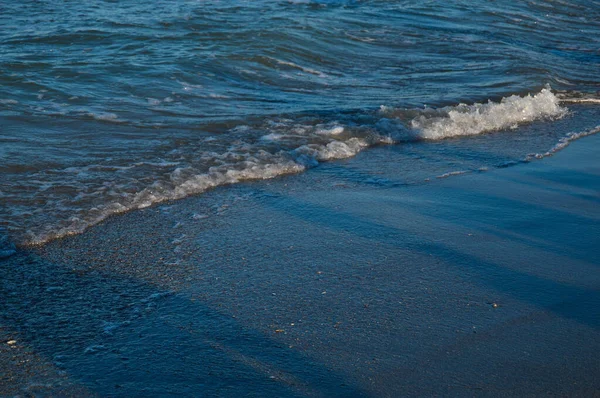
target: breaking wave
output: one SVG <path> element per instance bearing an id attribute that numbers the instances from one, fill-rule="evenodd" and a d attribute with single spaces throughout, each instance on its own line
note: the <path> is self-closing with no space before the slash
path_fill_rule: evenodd
<path id="1" fill-rule="evenodd" d="M 567 113 L 566 108 L 561 107 L 559 100 L 547 87 L 537 94 L 522 97 L 514 95 L 504 98 L 499 102 L 490 102 L 483 104 L 478 103 L 471 105 L 461 104 L 457 106 L 444 108 L 437 110 L 425 110 L 424 114 L 412 120 L 411 125 L 413 129 L 417 130 L 420 138 L 428 140 L 436 140 L 450 137 L 476 135 L 487 132 L 516 128 L 521 124 L 547 118 L 560 118 Z"/>

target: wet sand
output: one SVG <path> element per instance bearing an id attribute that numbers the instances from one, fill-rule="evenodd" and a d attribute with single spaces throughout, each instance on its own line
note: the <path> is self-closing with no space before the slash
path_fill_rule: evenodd
<path id="1" fill-rule="evenodd" d="M 0 261 L 3 276 L 0 282 L 0 395 L 199 396 L 517 396 L 537 395 L 600 396 L 600 165 L 600 135 L 579 140 L 553 157 L 513 167 L 451 177 L 405 187 L 401 177 L 388 173 L 384 181 L 362 166 L 360 158 L 395 149 L 381 146 L 348 161 L 323 165 L 302 175 L 226 187 L 198 196 L 114 217 L 78 236 L 72 236 Z"/>

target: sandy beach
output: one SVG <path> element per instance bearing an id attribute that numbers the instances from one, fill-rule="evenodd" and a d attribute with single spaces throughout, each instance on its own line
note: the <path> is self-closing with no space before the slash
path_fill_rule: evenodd
<path id="1" fill-rule="evenodd" d="M 512 167 L 453 176 L 408 186 L 391 170 L 375 176 L 362 166 L 364 157 L 376 157 L 378 150 L 393 158 L 396 148 L 383 146 L 349 160 L 324 164 L 301 175 L 223 187 L 201 195 L 113 217 L 80 235 L 68 237 L 0 261 L 3 276 L 0 281 L 0 395 L 5 396 L 373 396 L 600 396 L 600 163 L 600 135 L 578 140 L 557 155 Z"/>

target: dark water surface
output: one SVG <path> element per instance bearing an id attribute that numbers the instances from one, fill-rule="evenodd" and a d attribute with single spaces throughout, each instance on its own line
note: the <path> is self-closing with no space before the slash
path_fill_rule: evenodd
<path id="1" fill-rule="evenodd" d="M 456 160 L 455 146 L 482 135 L 488 158 L 481 158 L 475 168 L 494 167 L 550 151 L 566 134 L 595 132 L 600 83 L 600 3 L 596 1 L 449 2 L 371 1 L 77 1 L 26 1 L 0 3 L 0 224 L 17 244 L 39 243 L 81 231 L 113 214 L 199 193 L 215 186 L 300 172 L 323 161 L 349 157 L 370 146 L 384 144 L 404 145 L 424 140 L 430 146 L 417 174 L 411 162 L 391 165 L 381 158 L 380 167 L 407 169 L 415 182 L 472 168 L 470 151 Z M 585 102 L 587 117 L 572 111 L 573 102 Z M 452 164 L 435 161 L 449 154 L 455 159 Z"/>

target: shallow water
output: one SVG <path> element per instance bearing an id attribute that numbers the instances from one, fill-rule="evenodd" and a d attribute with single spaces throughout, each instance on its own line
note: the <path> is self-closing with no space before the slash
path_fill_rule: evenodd
<path id="1" fill-rule="evenodd" d="M 41 243 L 66 234 L 77 233 L 111 215 L 202 192 L 219 185 L 301 172 L 324 161 L 350 157 L 373 145 L 392 145 L 406 157 L 373 155 L 370 168 L 406 170 L 406 184 L 534 159 L 552 153 L 567 141 L 597 131 L 600 96 L 600 3 L 596 1 L 450 2 L 365 1 L 261 1 L 101 2 L 83 1 L 68 3 L 49 0 L 12 2 L 0 5 L 0 226 L 6 228 L 12 240 L 20 244 Z"/>

